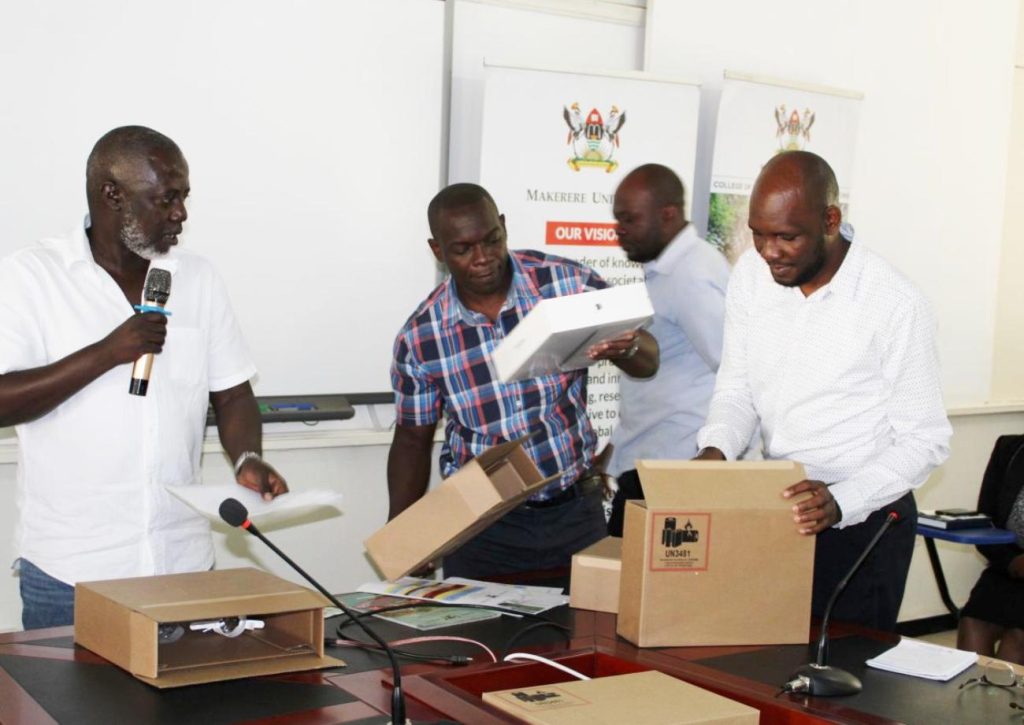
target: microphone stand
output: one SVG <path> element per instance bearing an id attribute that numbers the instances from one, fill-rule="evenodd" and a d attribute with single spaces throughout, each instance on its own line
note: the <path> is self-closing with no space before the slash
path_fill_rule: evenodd
<path id="1" fill-rule="evenodd" d="M 400 667 L 392 649 L 380 636 L 369 627 L 344 604 L 329 592 L 263 534 L 248 518 L 247 511 L 245 520 L 240 526 L 258 538 L 321 593 L 335 606 L 343 612 L 365 632 L 387 655 L 391 664 L 393 683 L 391 702 L 391 721 L 393 725 L 405 725 L 406 721 L 404 694 L 401 685 Z M 224 503 L 221 507 L 221 515 L 227 523 L 237 527 L 224 514 Z M 236 501 L 241 511 L 245 511 L 244 505 Z"/>
<path id="2" fill-rule="evenodd" d="M 827 665 L 828 656 L 829 628 L 832 611 L 839 596 L 888 528 L 900 517 L 894 510 L 887 515 L 885 520 L 868 545 L 833 592 L 828 602 L 821 622 L 815 662 L 802 665 L 791 676 L 788 682 L 783 685 L 783 692 L 805 692 L 810 695 L 828 697 L 856 694 L 862 690 L 862 683 L 856 676 L 842 669 Z"/>

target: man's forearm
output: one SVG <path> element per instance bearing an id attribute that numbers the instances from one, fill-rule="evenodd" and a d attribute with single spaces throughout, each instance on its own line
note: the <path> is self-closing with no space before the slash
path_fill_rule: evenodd
<path id="1" fill-rule="evenodd" d="M 0 375 L 0 427 L 12 426 L 41 417 L 74 395 L 114 366 L 98 344 L 92 344 L 50 365 Z M 128 380 L 126 375 L 125 390 L 127 396 Z"/>
<path id="2" fill-rule="evenodd" d="M 433 437 L 429 435 L 403 433 L 401 428 L 397 428 L 389 453 L 387 465 L 387 474 L 389 494 L 389 509 L 388 520 L 392 519 L 414 503 L 425 494 L 429 483 L 431 463 L 430 459 Z"/>
<path id="3" fill-rule="evenodd" d="M 211 394 L 220 442 L 233 465 L 243 452 L 251 451 L 262 455 L 262 423 L 258 405 L 250 385 L 248 382 L 223 391 L 218 391 Z"/>
<path id="4" fill-rule="evenodd" d="M 614 358 L 610 359 L 618 368 L 631 377 L 641 379 L 650 378 L 656 374 L 660 364 L 660 353 L 659 346 L 655 338 L 644 330 L 638 334 L 636 352 L 626 357 Z"/>

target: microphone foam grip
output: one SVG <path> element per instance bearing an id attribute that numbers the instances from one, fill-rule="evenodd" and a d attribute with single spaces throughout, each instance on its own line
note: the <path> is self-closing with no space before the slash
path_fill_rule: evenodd
<path id="1" fill-rule="evenodd" d="M 219 505 L 219 513 L 221 517 L 225 522 L 234 527 L 240 526 L 245 522 L 248 517 L 248 512 L 245 506 L 239 500 L 232 498 L 227 498 Z"/>

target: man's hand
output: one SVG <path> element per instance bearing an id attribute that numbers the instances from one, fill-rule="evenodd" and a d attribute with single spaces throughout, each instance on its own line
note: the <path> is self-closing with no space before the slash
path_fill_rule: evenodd
<path id="1" fill-rule="evenodd" d="M 595 361 L 606 360 L 614 361 L 628 359 L 634 356 L 639 349 L 640 341 L 640 334 L 638 330 L 633 330 L 613 338 L 599 342 L 588 349 L 587 354 L 590 359 Z"/>
<path id="2" fill-rule="evenodd" d="M 1024 578 L 1024 553 L 1011 560 L 1007 568 L 1011 578 L 1020 579 Z"/>
<path id="3" fill-rule="evenodd" d="M 240 485 L 261 494 L 264 501 L 271 501 L 276 497 L 289 491 L 286 481 L 274 468 L 261 459 L 255 457 L 244 461 L 236 477 L 236 482 Z"/>
<path id="4" fill-rule="evenodd" d="M 435 578 L 436 571 L 440 562 L 427 562 L 418 568 L 410 572 L 409 576 L 418 578 L 431 579 Z"/>
<path id="5" fill-rule="evenodd" d="M 720 449 L 713 447 L 705 447 L 699 451 L 695 457 L 691 460 L 718 461 L 725 461 L 726 458 L 724 454 Z"/>
<path id="6" fill-rule="evenodd" d="M 792 508 L 799 533 L 806 535 L 815 535 L 831 527 L 840 520 L 840 510 L 828 488 L 823 482 L 811 480 L 803 480 L 785 489 L 782 494 L 784 498 L 790 498 L 803 493 L 811 493 L 809 497 L 795 504 Z"/>
<path id="7" fill-rule="evenodd" d="M 161 352 L 167 333 L 167 317 L 161 313 L 149 312 L 134 315 L 126 320 L 105 337 L 100 343 L 101 348 L 109 355 L 114 366 L 134 361 L 144 354 Z"/>

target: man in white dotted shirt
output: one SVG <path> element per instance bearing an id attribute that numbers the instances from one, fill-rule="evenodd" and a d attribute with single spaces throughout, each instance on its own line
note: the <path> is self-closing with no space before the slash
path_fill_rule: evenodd
<path id="1" fill-rule="evenodd" d="M 751 193 L 749 221 L 755 245 L 736 263 L 727 292 L 723 357 L 706 423 L 698 435 L 699 460 L 732 460 L 741 454 L 760 422 L 766 458 L 796 460 L 805 465 L 808 478 L 781 493 L 794 499 L 794 522 L 800 535 L 817 535 L 812 613 L 820 617 L 831 593 L 891 510 L 900 519 L 881 540 L 836 605 L 833 617 L 889 631 L 895 627 L 914 544 L 916 509 L 912 493 L 947 456 L 951 430 L 942 401 L 932 313 L 925 299 L 905 277 L 843 230 L 835 174 L 822 158 L 807 152 L 789 152 L 776 156 L 765 165 Z"/>

